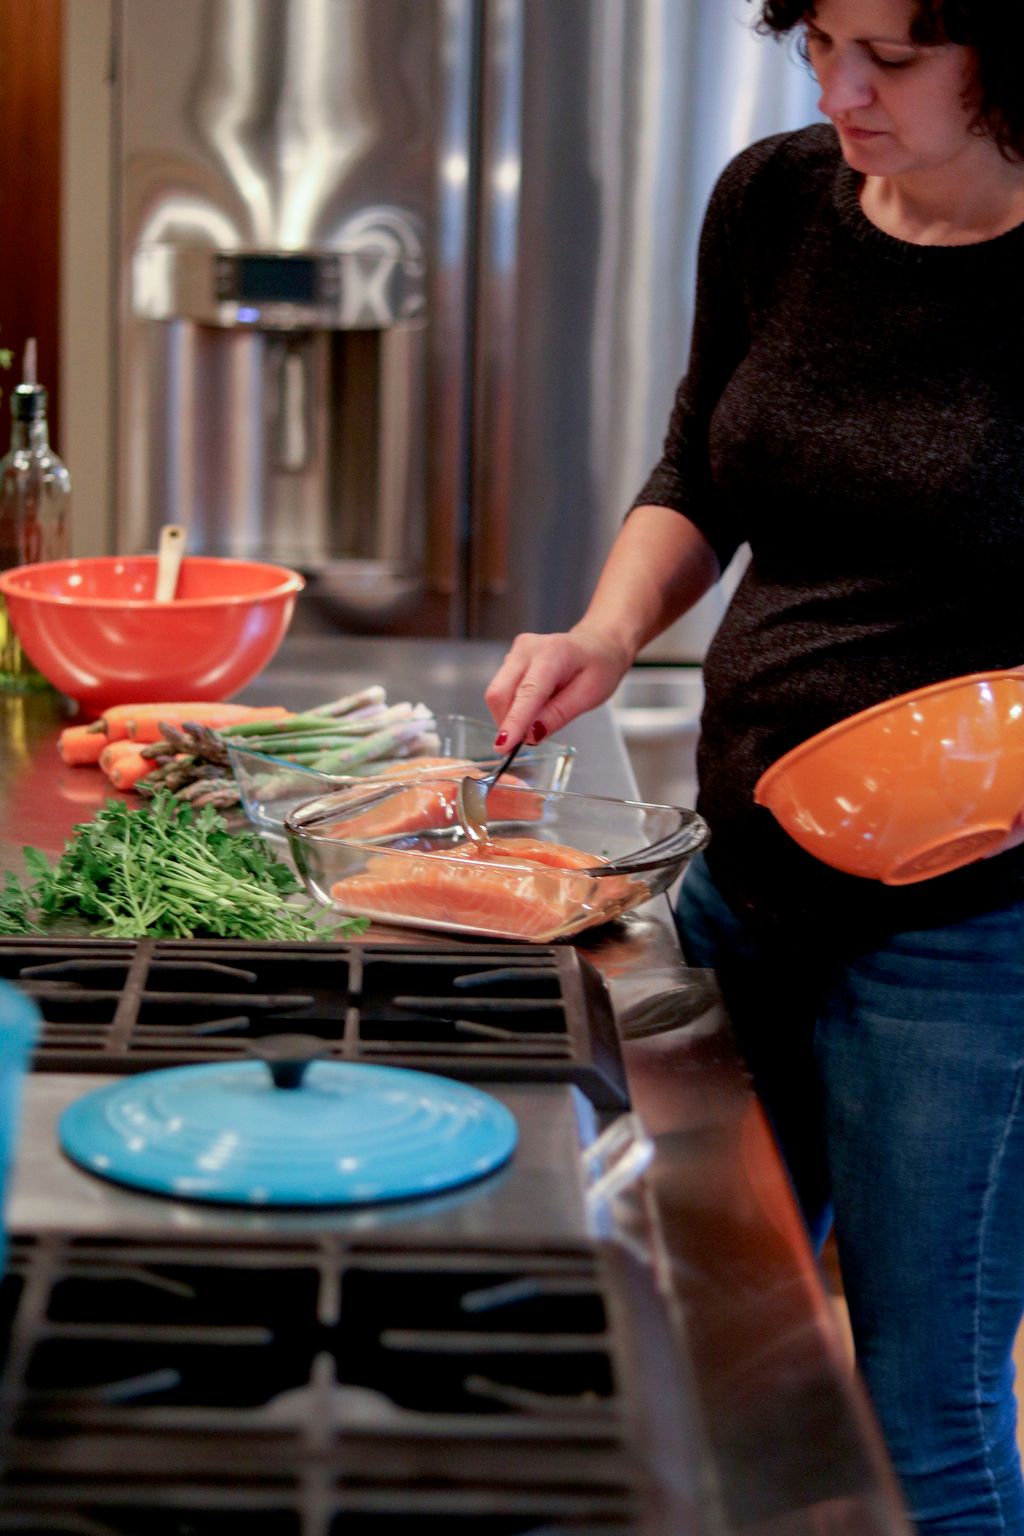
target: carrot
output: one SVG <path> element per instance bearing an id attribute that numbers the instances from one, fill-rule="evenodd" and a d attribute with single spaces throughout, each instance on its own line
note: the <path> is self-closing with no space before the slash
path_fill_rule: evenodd
<path id="1" fill-rule="evenodd" d="M 159 765 L 152 759 L 143 757 L 141 751 L 136 747 L 131 747 L 130 751 L 121 753 L 111 761 L 107 774 L 112 784 L 117 788 L 123 790 L 131 789 L 137 782 L 156 770 Z"/>
<path id="2" fill-rule="evenodd" d="M 90 725 L 67 726 L 60 734 L 58 741 L 58 749 L 65 764 L 73 766 L 95 764 L 99 759 L 108 739 L 104 733 L 95 731 Z"/>
<path id="3" fill-rule="evenodd" d="M 120 739 L 116 741 L 109 742 L 104 746 L 99 759 L 99 765 L 102 771 L 109 777 L 112 766 L 119 758 L 138 753 L 140 749 L 137 743 L 124 739 Z"/>
<path id="4" fill-rule="evenodd" d="M 185 722 L 194 721 L 213 729 L 259 719 L 286 719 L 291 712 L 280 706 L 257 707 L 209 701 L 178 702 L 129 704 L 113 706 L 104 712 L 102 720 L 108 741 L 128 738 L 140 743 L 159 740 L 161 736 L 160 723 L 166 721 L 179 727 Z"/>

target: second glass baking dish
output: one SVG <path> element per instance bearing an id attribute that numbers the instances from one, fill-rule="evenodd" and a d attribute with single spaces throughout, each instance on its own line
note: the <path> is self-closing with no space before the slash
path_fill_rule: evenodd
<path id="1" fill-rule="evenodd" d="M 454 809 L 458 778 L 444 776 L 324 795 L 296 809 L 285 822 L 291 852 L 302 879 L 317 900 L 343 914 L 366 916 L 379 922 L 467 936 L 550 942 L 615 918 L 668 888 L 709 837 L 707 825 L 693 810 L 595 796 L 495 785 L 488 797 L 489 838 L 482 844 L 468 839 Z"/>

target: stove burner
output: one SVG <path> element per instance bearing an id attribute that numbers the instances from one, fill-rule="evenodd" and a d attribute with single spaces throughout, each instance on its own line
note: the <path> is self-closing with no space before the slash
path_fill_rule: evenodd
<path id="1" fill-rule="evenodd" d="M 432 948 L 324 943 L 296 944 L 148 940 L 0 939 L 0 977 L 16 982 L 39 1006 L 45 1023 L 34 1063 L 36 1070 L 120 1072 L 246 1056 L 247 1043 L 273 1034 L 299 1032 L 323 1038 L 326 1058 L 417 1067 L 475 1081 L 568 1081 L 576 1083 L 600 1109 L 626 1108 L 629 1099 L 608 992 L 596 970 L 571 947 L 514 945 Z"/>
<path id="2" fill-rule="evenodd" d="M 487 1536 L 682 1535 L 694 1527 L 649 1523 L 652 1436 L 640 1408 L 645 1367 L 629 1333 L 642 1318 L 650 1353 L 671 1351 L 649 1281 L 621 1251 L 592 1244 L 530 1249 L 409 1247 L 350 1243 L 331 1235 L 244 1241 L 92 1239 L 57 1234 L 12 1240 L 8 1273 L 0 1288 L 0 1351 L 6 1350 L 0 1401 L 0 1532 L 69 1532 L 81 1536 L 195 1536 L 294 1532 L 298 1536 L 432 1536 L 443 1531 Z M 656 1411 L 680 1443 L 685 1413 L 659 1389 Z"/>

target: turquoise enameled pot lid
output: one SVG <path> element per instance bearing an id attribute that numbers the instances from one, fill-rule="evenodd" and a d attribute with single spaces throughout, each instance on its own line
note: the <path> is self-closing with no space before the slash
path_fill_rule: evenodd
<path id="1" fill-rule="evenodd" d="M 181 1199 L 249 1205 L 335 1206 L 427 1196 L 482 1177 L 510 1159 L 517 1141 L 516 1119 L 500 1101 L 472 1086 L 432 1074 L 384 1066 L 324 1061 L 302 1064 L 293 1083 L 278 1087 L 263 1061 L 246 1061 L 181 1067 L 131 1076 L 81 1097 L 63 1113 L 58 1129 L 64 1153 L 88 1171 L 117 1183 Z"/>

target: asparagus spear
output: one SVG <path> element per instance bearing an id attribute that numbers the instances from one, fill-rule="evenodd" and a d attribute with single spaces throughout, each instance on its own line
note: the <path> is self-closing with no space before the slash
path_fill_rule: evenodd
<path id="1" fill-rule="evenodd" d="M 262 750 L 264 742 L 273 742 L 277 737 L 295 734 L 329 734 L 337 731 L 339 722 L 332 718 L 318 717 L 309 713 L 292 716 L 278 722 L 262 721 L 245 722 L 237 727 L 222 733 L 225 740 L 236 741 Z M 283 729 L 278 731 L 255 729 L 249 729 L 249 725 L 258 727 L 278 723 Z"/>
<path id="2" fill-rule="evenodd" d="M 385 702 L 385 689 L 380 685 L 373 685 L 362 690 L 326 704 L 315 706 L 299 715 L 281 721 L 280 723 L 293 729 L 314 729 L 319 725 L 324 725 L 328 728 L 342 719 L 350 719 L 356 714 L 367 714 L 382 707 Z M 223 734 L 232 736 L 260 736 L 262 732 L 249 730 L 247 725 L 271 722 L 247 722 L 237 731 L 231 729 Z"/>
<path id="3" fill-rule="evenodd" d="M 319 728 L 276 734 L 258 742 L 251 738 L 243 743 L 227 738 L 230 745 L 245 746 L 248 750 L 266 751 L 280 757 L 290 757 L 296 754 L 328 750 L 344 746 L 362 736 L 370 736 L 398 722 L 411 720 L 420 721 L 424 729 L 435 720 L 427 706 L 402 704 L 383 711 L 368 718 L 352 721 L 332 721 L 333 729 L 323 730 Z"/>
<path id="4" fill-rule="evenodd" d="M 386 696 L 385 688 L 381 685 L 371 685 L 363 689 L 334 701 L 316 706 L 305 713 L 316 716 L 338 716 L 349 715 L 369 705 L 383 704 Z"/>
<path id="5" fill-rule="evenodd" d="M 418 719 L 399 723 L 340 750 L 325 753 L 308 764 L 323 773 L 347 773 L 360 764 L 390 758 L 408 757 L 429 749 L 431 743 L 438 742 L 435 734 L 423 731 L 423 722 Z"/>

